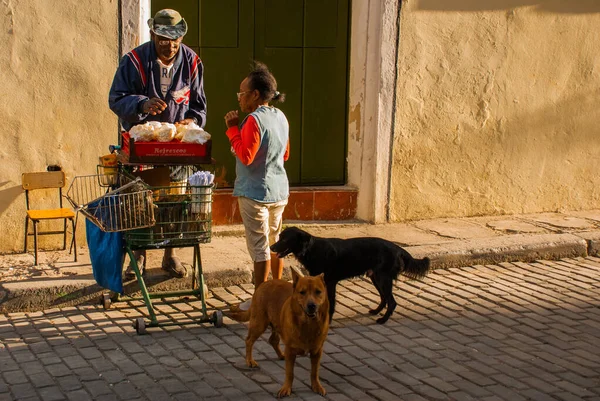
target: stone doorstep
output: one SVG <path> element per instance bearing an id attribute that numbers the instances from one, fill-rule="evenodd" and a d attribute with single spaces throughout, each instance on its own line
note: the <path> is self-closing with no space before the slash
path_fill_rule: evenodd
<path id="1" fill-rule="evenodd" d="M 427 256 L 431 259 L 432 269 L 440 269 L 481 264 L 496 264 L 502 262 L 514 262 L 518 261 L 529 262 L 542 259 L 555 260 L 563 258 L 584 257 L 590 255 L 598 256 L 600 248 L 600 231 L 572 234 L 515 235 L 474 240 L 458 240 L 442 244 L 411 246 L 405 247 L 415 258 Z M 97 303 L 104 290 L 97 285 L 90 274 L 74 279 L 56 279 L 36 282 L 34 286 L 32 281 L 5 283 L 0 286 L 0 313 L 28 310 L 29 311 L 87 303 Z M 204 274 L 209 289 L 251 283 L 251 274 L 249 270 L 236 269 L 210 272 Z M 148 269 L 146 283 L 155 291 L 190 289 L 190 279 L 174 279 L 160 269 Z M 127 293 L 137 292 L 137 286 L 134 282 L 124 283 Z M 291 258 L 288 267 L 297 262 Z M 291 269 L 285 269 L 287 275 Z"/>
<path id="2" fill-rule="evenodd" d="M 330 186 L 328 187 L 295 187 L 290 189 L 290 196 L 283 217 L 285 221 L 340 221 L 354 219 L 356 215 L 358 190 L 344 186 Z M 242 223 L 237 204 L 237 198 L 232 196 L 233 190 L 229 189 L 216 189 L 213 194 L 212 218 L 214 226 Z"/>

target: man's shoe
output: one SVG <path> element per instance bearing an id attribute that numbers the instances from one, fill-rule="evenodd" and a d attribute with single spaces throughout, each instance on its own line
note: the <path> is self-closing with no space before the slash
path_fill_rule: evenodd
<path id="1" fill-rule="evenodd" d="M 239 304 L 239 310 L 244 311 L 246 311 L 250 309 L 252 299 L 251 298 Z"/>
<path id="2" fill-rule="evenodd" d="M 167 258 L 163 257 L 162 265 L 162 269 L 168 271 L 173 277 L 182 278 L 187 277 L 187 271 L 180 261 L 178 257 L 171 257 Z"/>
<path id="3" fill-rule="evenodd" d="M 125 279 L 128 280 L 132 280 L 136 278 L 135 271 L 133 265 L 133 261 L 130 260 L 130 262 L 125 272 Z M 140 274 L 143 275 L 145 271 L 145 255 L 143 254 L 138 254 L 140 255 L 136 255 L 138 268 L 140 270 Z"/>
<path id="4" fill-rule="evenodd" d="M 236 313 L 249 310 L 251 305 L 251 298 L 247 300 L 235 305 L 230 305 L 229 310 L 230 312 L 234 312 Z"/>

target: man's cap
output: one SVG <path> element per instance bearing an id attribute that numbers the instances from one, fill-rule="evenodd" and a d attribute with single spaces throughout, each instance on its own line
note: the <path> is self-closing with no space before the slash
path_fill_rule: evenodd
<path id="1" fill-rule="evenodd" d="M 148 20 L 148 25 L 150 29 L 154 34 L 171 39 L 178 39 L 186 34 L 188 29 L 186 21 L 181 17 L 180 13 L 172 9 L 164 9 L 157 12 L 156 15 Z"/>

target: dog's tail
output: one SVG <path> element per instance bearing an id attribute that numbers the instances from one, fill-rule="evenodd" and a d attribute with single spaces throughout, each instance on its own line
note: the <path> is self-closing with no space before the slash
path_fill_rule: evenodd
<path id="1" fill-rule="evenodd" d="M 402 252 L 402 259 L 404 263 L 404 268 L 401 272 L 401 274 L 411 279 L 420 279 L 426 276 L 430 269 L 430 259 L 426 257 L 422 259 L 416 259 L 411 256 L 408 252 Z"/>
<path id="2" fill-rule="evenodd" d="M 241 310 L 238 305 L 237 305 L 230 307 L 230 310 L 225 313 L 227 316 L 236 321 L 241 322 L 248 322 L 250 319 L 250 310 Z"/>

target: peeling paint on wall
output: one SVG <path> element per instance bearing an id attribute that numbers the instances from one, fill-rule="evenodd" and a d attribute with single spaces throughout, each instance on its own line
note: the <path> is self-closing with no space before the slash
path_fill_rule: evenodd
<path id="1" fill-rule="evenodd" d="M 350 139 L 360 143 L 361 140 L 361 120 L 362 116 L 361 111 L 361 103 L 357 103 L 350 111 L 348 116 L 349 120 L 349 131 L 351 135 Z"/>

